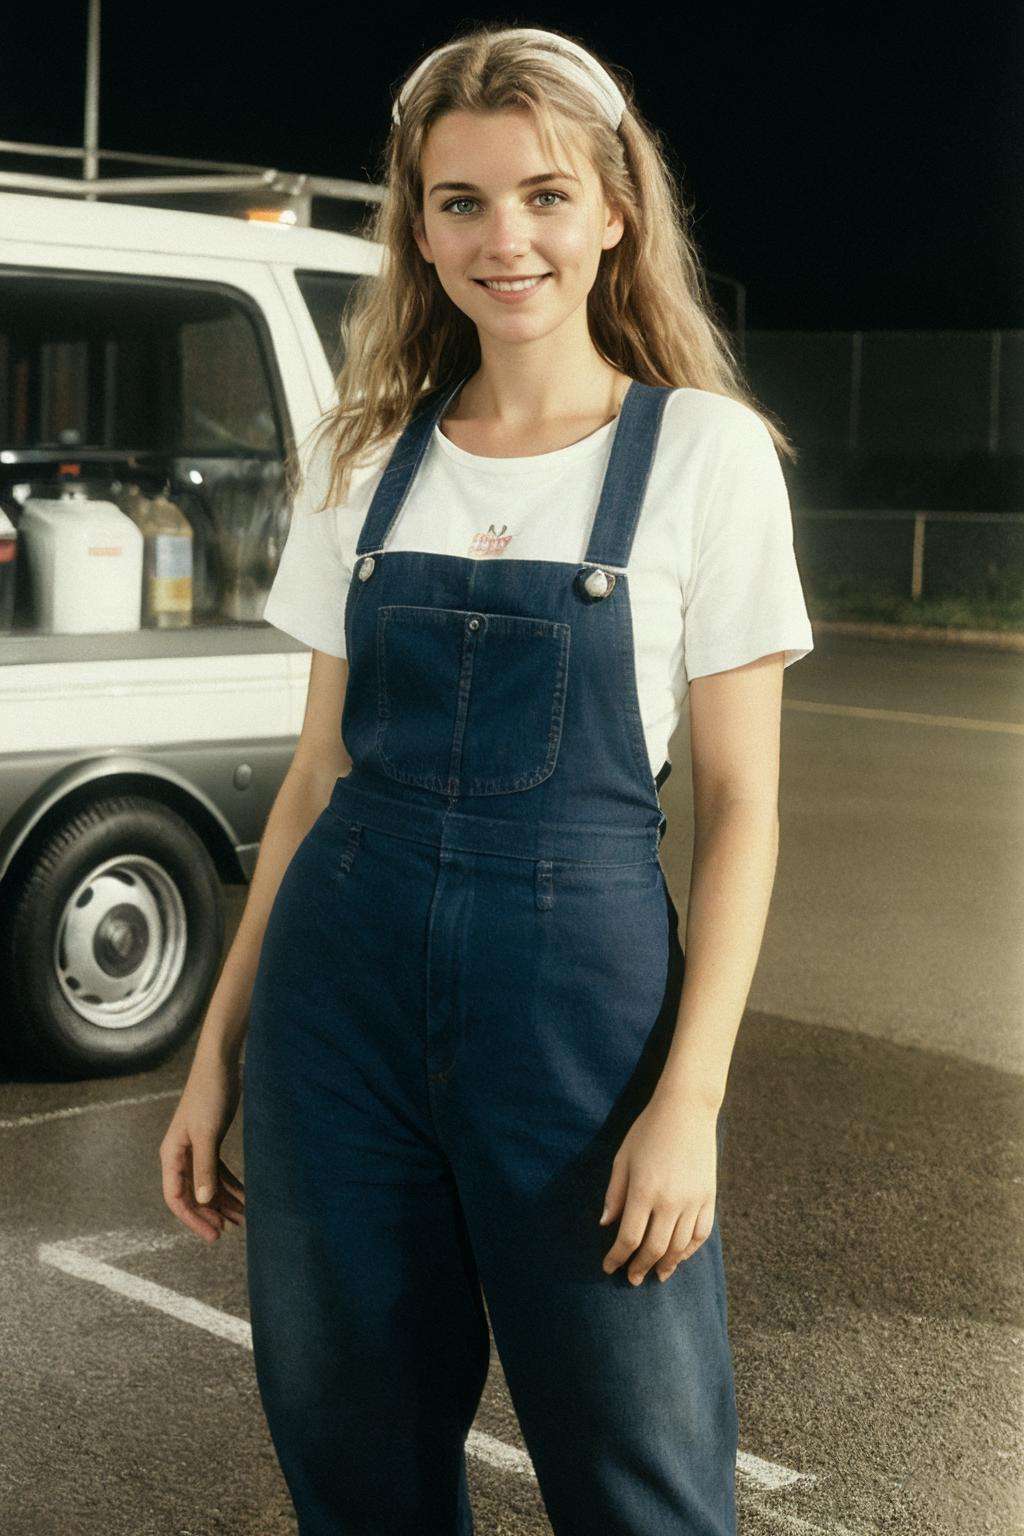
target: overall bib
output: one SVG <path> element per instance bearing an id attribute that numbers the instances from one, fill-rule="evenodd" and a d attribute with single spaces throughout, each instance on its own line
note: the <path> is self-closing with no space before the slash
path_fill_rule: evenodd
<path id="1" fill-rule="evenodd" d="M 733 1536 L 737 1423 L 719 1226 L 663 1284 L 652 1269 L 639 1287 L 601 1268 L 620 1221 L 598 1226 L 614 1153 L 655 1089 L 674 1031 L 685 962 L 658 848 L 666 823 L 648 758 L 638 701 L 627 571 L 668 390 L 633 381 L 623 399 L 584 563 L 467 557 L 388 549 L 388 539 L 431 437 L 462 380 L 421 400 L 386 466 L 362 527 L 344 615 L 350 669 L 341 732 L 353 765 L 288 864 L 269 917 L 255 982 L 244 1063 L 245 1232 L 255 1369 L 264 1412 L 304 1536 L 473 1536 L 464 1450 L 489 1371 L 489 1324 L 555 1536 Z"/>

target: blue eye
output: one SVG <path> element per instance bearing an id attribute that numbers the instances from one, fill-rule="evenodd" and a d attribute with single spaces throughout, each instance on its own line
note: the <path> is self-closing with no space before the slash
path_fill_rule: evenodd
<path id="1" fill-rule="evenodd" d="M 463 196 L 450 200 L 442 206 L 441 211 L 445 212 L 452 208 L 457 204 L 477 201 L 473 198 L 468 196 Z M 567 195 L 562 193 L 549 190 L 536 193 L 534 197 L 553 197 L 566 202 L 568 199 Z M 457 215 L 458 218 L 463 215 Z"/>

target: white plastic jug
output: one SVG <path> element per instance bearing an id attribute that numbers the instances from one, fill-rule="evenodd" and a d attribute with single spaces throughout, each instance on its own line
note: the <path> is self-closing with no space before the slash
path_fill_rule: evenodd
<path id="1" fill-rule="evenodd" d="M 25 501 L 19 528 L 22 555 L 27 559 L 36 629 L 48 632 L 102 632 L 140 629 L 144 538 L 134 522 L 110 502 L 90 499 L 82 490 L 70 489 L 53 498 L 31 497 Z"/>

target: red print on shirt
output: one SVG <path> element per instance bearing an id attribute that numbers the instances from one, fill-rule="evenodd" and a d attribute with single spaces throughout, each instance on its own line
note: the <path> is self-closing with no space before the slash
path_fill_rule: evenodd
<path id="1" fill-rule="evenodd" d="M 497 531 L 492 522 L 486 533 L 477 533 L 472 539 L 469 550 L 469 555 L 480 558 L 493 558 L 501 555 L 504 551 L 511 539 L 512 535 L 506 532 L 508 525 L 503 525 L 501 531 Z"/>

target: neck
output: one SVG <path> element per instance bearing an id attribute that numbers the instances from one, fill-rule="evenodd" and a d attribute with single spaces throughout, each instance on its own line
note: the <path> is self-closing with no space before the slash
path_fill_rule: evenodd
<path id="1" fill-rule="evenodd" d="M 593 373 L 583 377 L 578 374 L 566 380 L 498 373 L 483 365 L 465 381 L 445 412 L 446 418 L 486 425 L 497 430 L 511 430 L 544 421 L 600 418 L 609 420 L 617 415 L 631 378 L 600 360 Z"/>

